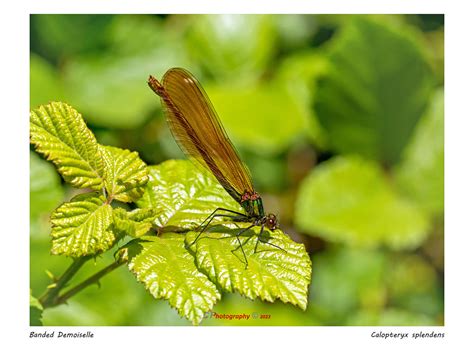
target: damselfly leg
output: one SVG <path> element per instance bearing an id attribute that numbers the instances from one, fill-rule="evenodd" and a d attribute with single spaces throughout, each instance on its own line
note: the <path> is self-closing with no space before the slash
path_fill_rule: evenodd
<path id="1" fill-rule="evenodd" d="M 204 220 L 198 228 L 200 231 L 196 238 L 195 239 L 190 245 L 194 245 L 197 241 L 201 235 L 207 228 L 212 221 L 217 217 L 225 217 L 232 218 L 234 221 L 237 216 L 241 219 L 238 220 L 243 220 L 248 217 L 245 214 L 235 211 L 229 209 L 221 208 L 217 208 Z M 219 211 L 223 211 L 231 213 L 234 213 L 234 215 L 224 214 L 218 214 Z"/>
<path id="2" fill-rule="evenodd" d="M 209 226 L 215 218 L 221 217 L 228 218 L 235 222 L 252 222 L 252 224 L 236 233 L 235 236 L 239 244 L 237 248 L 233 250 L 233 252 L 236 250 L 241 249 L 245 260 L 246 268 L 248 265 L 248 260 L 241 241 L 240 238 L 244 233 L 250 230 L 254 227 L 259 226 L 260 229 L 254 249 L 254 253 L 256 253 L 258 245 L 261 242 L 272 246 L 286 252 L 284 249 L 264 239 L 263 236 L 265 225 L 264 221 L 260 219 L 249 220 L 249 216 L 240 212 L 224 208 L 217 208 L 198 226 L 199 233 L 194 240 L 190 245 L 194 245 Z M 228 212 L 226 213 L 217 213 L 219 212 Z"/>

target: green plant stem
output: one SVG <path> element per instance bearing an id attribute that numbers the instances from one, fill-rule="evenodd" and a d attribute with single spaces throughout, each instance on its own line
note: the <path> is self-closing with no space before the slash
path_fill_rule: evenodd
<path id="1" fill-rule="evenodd" d="M 90 259 L 90 257 L 83 257 L 74 260 L 67 270 L 63 273 L 55 283 L 54 287 L 47 289 L 43 295 L 41 296 L 39 300 L 43 307 L 43 308 L 47 308 L 53 306 L 61 290 L 66 286 L 69 281 L 78 271 L 83 265 L 86 261 Z"/>
<path id="2" fill-rule="evenodd" d="M 89 286 L 98 282 L 102 277 L 111 272 L 125 263 L 125 260 L 117 260 L 112 263 L 76 286 L 62 294 L 62 295 L 56 298 L 53 306 L 59 305 L 67 302 L 67 300 L 85 288 Z"/>

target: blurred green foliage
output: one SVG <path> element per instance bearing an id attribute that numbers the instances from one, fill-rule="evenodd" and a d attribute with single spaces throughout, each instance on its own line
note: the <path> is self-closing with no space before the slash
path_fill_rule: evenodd
<path id="1" fill-rule="evenodd" d="M 318 78 L 318 89 L 314 105 L 319 120 L 328 133 L 332 148 L 339 153 L 356 153 L 372 159 L 376 159 L 386 164 L 392 164 L 397 161 L 425 107 L 434 82 L 433 74 L 420 45 L 417 40 L 418 34 L 408 28 L 394 26 L 390 24 L 361 17 L 356 17 L 327 45 L 326 56 L 328 63 L 326 72 Z"/>
<path id="2" fill-rule="evenodd" d="M 401 191 L 412 198 L 417 201 L 419 205 L 432 215 L 442 215 L 444 210 L 444 94 L 443 90 L 439 89 L 433 93 L 429 106 L 424 115 L 421 119 L 410 141 L 405 150 L 403 158 L 395 173 L 395 177 L 400 187 Z"/>
<path id="3" fill-rule="evenodd" d="M 278 213 L 283 229 L 296 240 L 304 243 L 313 260 L 313 273 L 307 312 L 279 302 L 272 304 L 245 299 L 237 295 L 226 295 L 213 311 L 219 314 L 270 314 L 270 319 L 228 320 L 206 318 L 202 325 L 436 325 L 444 323 L 443 224 L 444 208 L 444 19 L 442 15 L 160 15 L 31 15 L 30 108 L 55 100 L 65 101 L 80 111 L 101 143 L 136 150 L 149 165 L 182 156 L 165 123 L 159 101 L 145 84 L 149 73 L 159 77 L 170 67 L 183 66 L 199 78 L 219 113 L 226 130 L 252 172 L 258 191 L 263 194 L 266 210 Z M 64 305 L 42 312 L 44 325 L 189 325 L 164 301 L 153 299 L 124 267 L 103 278 L 100 288 L 89 287 Z M 59 276 L 72 261 L 50 254 L 49 217 L 52 210 L 75 193 L 65 187 L 52 166 L 31 152 L 30 168 L 31 282 L 32 295 L 38 298 L 51 281 L 47 274 Z M 78 275 L 78 282 L 113 260 L 111 254 L 87 264 Z M 32 302 L 34 320 L 40 311 Z"/>
<path id="4" fill-rule="evenodd" d="M 296 203 L 295 222 L 302 230 L 311 234 L 321 233 L 326 239 L 336 242 L 344 242 L 351 246 L 366 247 L 386 245 L 393 249 L 412 249 L 421 245 L 428 233 L 429 224 L 427 218 L 416 205 L 398 195 L 387 181 L 381 169 L 377 164 L 359 157 L 345 157 L 341 156 L 320 164 L 302 183 Z"/>
<path id="5" fill-rule="evenodd" d="M 30 294 L 30 325 L 33 326 L 38 326 L 42 325 L 41 319 L 42 315 L 43 308 L 40 302 L 34 297 Z"/>

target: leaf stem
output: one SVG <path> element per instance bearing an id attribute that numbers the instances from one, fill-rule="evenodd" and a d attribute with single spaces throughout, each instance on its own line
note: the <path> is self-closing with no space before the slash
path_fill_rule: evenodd
<path id="1" fill-rule="evenodd" d="M 102 277 L 111 272 L 122 265 L 127 261 L 120 259 L 115 261 L 87 279 L 71 289 L 67 291 L 60 296 L 55 299 L 53 306 L 59 305 L 67 302 L 67 300 L 82 290 L 91 285 L 97 283 Z"/>
<path id="2" fill-rule="evenodd" d="M 51 307 L 55 305 L 55 301 L 63 287 L 65 287 L 69 281 L 78 271 L 83 265 L 86 261 L 90 259 L 89 255 L 88 257 L 82 257 L 74 260 L 72 264 L 69 267 L 59 278 L 55 283 L 54 287 L 48 288 L 45 292 L 40 298 L 39 300 L 43 307 L 44 308 Z"/>

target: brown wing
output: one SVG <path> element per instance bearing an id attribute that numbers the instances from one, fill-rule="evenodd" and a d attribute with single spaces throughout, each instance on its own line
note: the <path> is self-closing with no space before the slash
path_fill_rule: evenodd
<path id="1" fill-rule="evenodd" d="M 182 150 L 190 157 L 212 172 L 219 182 L 234 199 L 240 203 L 242 195 L 246 192 L 253 192 L 253 186 L 249 171 L 238 155 L 227 135 L 207 95 L 197 80 L 186 70 L 179 68 L 172 68 L 164 74 L 161 85 L 154 77 L 150 76 L 148 83 L 152 90 L 159 95 L 166 110 L 166 115 L 171 131 Z"/>

